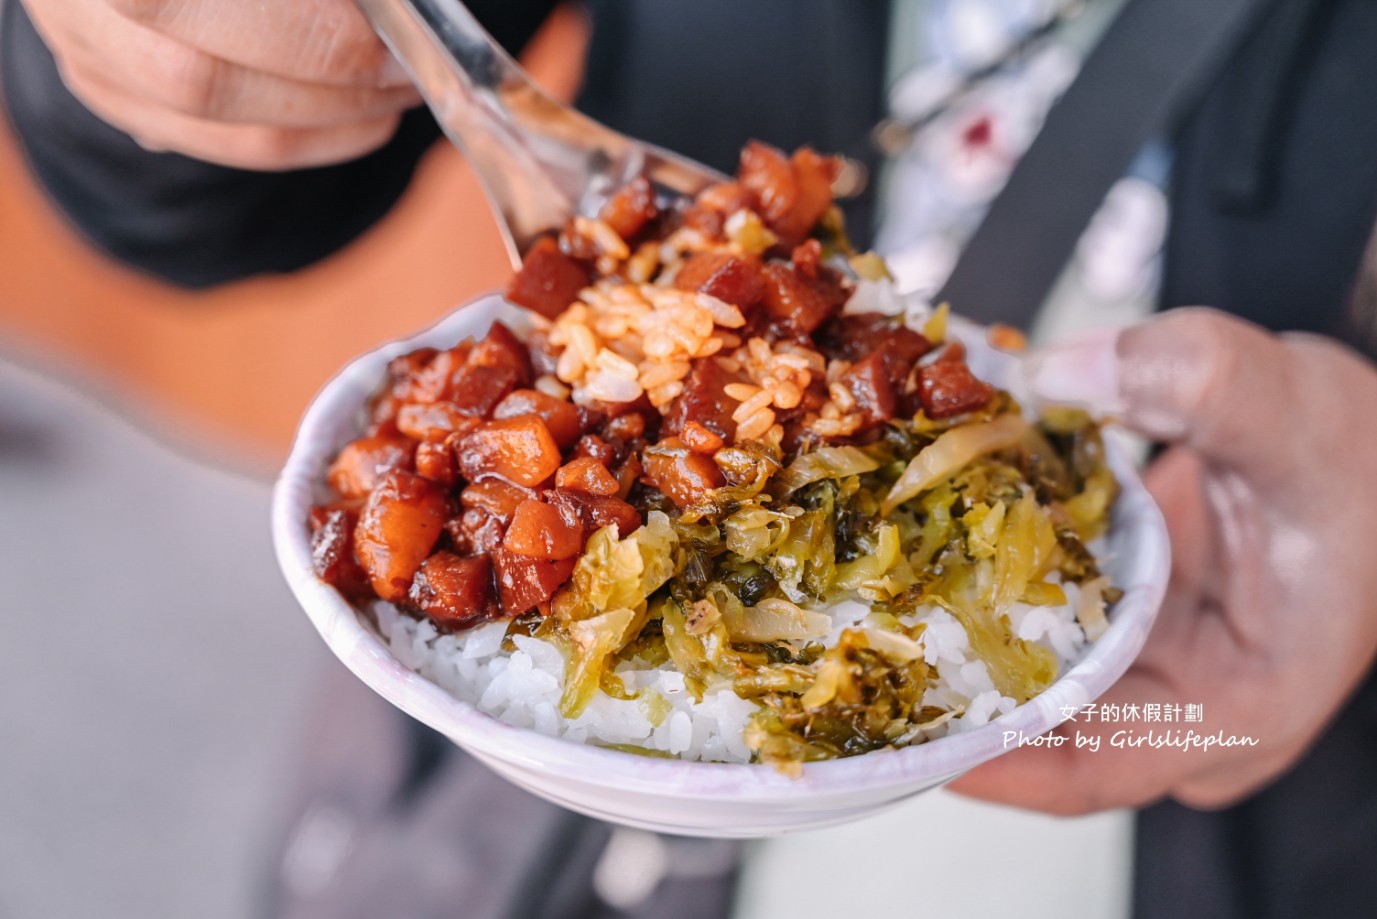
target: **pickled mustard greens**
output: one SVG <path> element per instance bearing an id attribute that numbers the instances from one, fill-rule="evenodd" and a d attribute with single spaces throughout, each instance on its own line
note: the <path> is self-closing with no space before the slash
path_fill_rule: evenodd
<path id="1" fill-rule="evenodd" d="M 1014 634 L 1007 613 L 1014 604 L 1061 606 L 1069 601 L 1063 584 L 1080 584 L 1079 620 L 1092 639 L 1104 630 L 1104 605 L 1117 597 L 1085 545 L 1105 531 L 1116 488 L 1097 425 L 1082 412 L 1058 411 L 1037 422 L 1026 421 L 1012 399 L 1002 393 L 987 411 L 952 425 L 894 423 L 868 446 L 822 446 L 787 462 L 759 444 L 742 457 L 742 484 L 720 487 L 698 506 L 679 514 L 652 511 L 644 527 L 621 539 L 612 525 L 595 533 L 554 607 L 553 625 L 543 629 L 571 652 L 563 714 L 574 718 L 622 660 L 671 660 L 697 698 L 713 687 L 726 686 L 761 705 L 745 736 L 760 760 L 790 770 L 805 762 L 923 741 L 925 732 L 955 714 L 921 704 L 931 675 L 923 657 L 920 612 L 936 605 L 960 621 L 1000 693 L 1021 703 L 1047 688 L 1058 674 L 1054 653 Z M 849 600 L 868 604 L 870 613 L 824 649 L 832 620 L 818 610 Z"/>

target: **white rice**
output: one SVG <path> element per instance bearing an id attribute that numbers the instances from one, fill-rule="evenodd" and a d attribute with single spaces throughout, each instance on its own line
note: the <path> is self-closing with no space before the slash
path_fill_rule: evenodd
<path id="1" fill-rule="evenodd" d="M 576 742 L 633 745 L 691 760 L 746 763 L 752 756 L 742 737 L 748 719 L 760 706 L 736 695 L 727 684 L 710 689 L 698 703 L 686 689 L 683 675 L 666 666 L 656 669 L 634 660 L 616 668 L 627 689 L 641 695 L 634 701 L 616 699 L 599 690 L 580 717 L 566 720 L 558 711 L 567 660 L 553 643 L 525 636 L 514 637 L 515 651 L 501 650 L 508 623 L 504 619 L 458 634 L 440 635 L 432 624 L 403 615 L 390 604 L 379 601 L 373 606 L 382 633 L 398 660 L 456 696 L 506 723 Z M 996 691 L 985 663 L 974 656 L 964 628 L 947 610 L 931 607 L 902 618 L 906 624 L 925 623 L 920 641 L 933 676 L 922 703 L 956 713 L 949 719 L 923 731 L 929 739 L 978 727 L 1014 709 L 1017 701 Z M 1066 584 L 1068 603 L 1060 608 L 1016 605 L 1008 614 L 1016 636 L 1051 649 L 1063 669 L 1082 652 L 1086 637 L 1075 619 L 1077 587 Z M 870 611 L 864 603 L 846 600 L 825 611 L 835 624 L 825 643 L 831 647 L 844 629 L 860 622 Z"/>

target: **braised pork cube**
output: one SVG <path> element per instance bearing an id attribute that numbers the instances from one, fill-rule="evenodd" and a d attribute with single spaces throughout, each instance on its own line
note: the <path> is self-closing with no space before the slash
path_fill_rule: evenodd
<path id="1" fill-rule="evenodd" d="M 615 525 L 621 538 L 642 526 L 642 519 L 636 509 L 626 501 L 614 495 L 595 495 L 571 489 L 557 488 L 543 492 L 544 501 L 557 509 L 571 524 L 577 522 L 590 534 L 606 526 Z"/>
<path id="2" fill-rule="evenodd" d="M 312 534 L 311 547 L 313 568 L 318 577 L 330 584 L 348 598 L 367 597 L 370 579 L 357 562 L 354 552 L 354 531 L 357 516 L 355 512 L 342 508 L 319 508 L 324 514 L 324 519 Z"/>
<path id="3" fill-rule="evenodd" d="M 557 238 L 560 251 L 566 255 L 582 263 L 595 263 L 602 253 L 591 223 L 585 219 L 571 217 L 566 221 Z"/>
<path id="4" fill-rule="evenodd" d="M 596 402 L 590 407 L 594 410 L 585 422 L 585 432 L 596 427 L 596 433 L 618 450 L 619 457 L 642 446 L 644 437 L 658 431 L 662 416 L 643 392 L 640 397 L 630 402 Z"/>
<path id="5" fill-rule="evenodd" d="M 616 495 L 619 490 L 619 483 L 604 464 L 590 457 L 576 457 L 559 469 L 556 474 L 556 487 L 592 495 L 605 496 Z"/>
<path id="6" fill-rule="evenodd" d="M 442 352 L 438 349 L 426 347 L 416 349 L 391 359 L 387 367 L 389 387 L 399 395 L 409 398 L 407 388 L 413 385 L 416 378 Z"/>
<path id="7" fill-rule="evenodd" d="M 460 501 L 463 508 L 480 508 L 499 519 L 504 526 L 509 523 L 517 507 L 523 502 L 537 496 L 534 491 L 496 478 L 490 478 L 467 485 L 460 494 Z"/>
<path id="8" fill-rule="evenodd" d="M 914 391 L 916 385 L 915 366 L 919 358 L 933 349 L 925 337 L 899 324 L 892 318 L 875 313 L 839 317 L 828 323 L 819 333 L 819 339 L 829 357 L 855 362 L 839 380 L 851 393 L 863 415 L 863 430 L 903 414 L 911 414 L 917 407 Z"/>
<path id="9" fill-rule="evenodd" d="M 441 442 L 423 442 L 416 446 L 415 466 L 417 473 L 442 485 L 449 486 L 456 484 L 458 476 L 457 464 L 451 447 Z"/>
<path id="10" fill-rule="evenodd" d="M 501 322 L 494 322 L 483 339 L 474 345 L 468 357 L 468 363 L 478 366 L 499 367 L 510 367 L 516 374 L 519 386 L 526 386 L 532 381 L 533 370 L 530 355 L 526 346 L 514 332 Z"/>
<path id="11" fill-rule="evenodd" d="M 505 534 L 503 549 L 519 555 L 552 560 L 560 560 L 574 557 L 583 549 L 584 528 L 580 522 L 567 520 L 555 507 L 537 500 L 526 500 L 517 507 Z"/>
<path id="12" fill-rule="evenodd" d="M 792 247 L 804 239 L 832 205 L 832 184 L 837 174 L 838 162 L 806 148 L 802 148 L 789 157 L 774 147 L 758 142 L 751 142 L 742 151 L 739 174 L 741 185 L 755 197 L 760 215 L 785 246 Z"/>
<path id="13" fill-rule="evenodd" d="M 697 231 L 710 239 L 723 239 L 726 220 L 733 214 L 752 207 L 754 200 L 752 193 L 738 182 L 728 182 L 710 186 L 699 193 L 692 205 L 684 212 L 683 221 L 685 227 Z"/>
<path id="14" fill-rule="evenodd" d="M 520 375 L 516 368 L 506 365 L 487 365 L 470 362 L 458 371 L 455 378 L 452 395 L 453 404 L 464 414 L 476 418 L 487 418 L 503 398 L 520 384 Z"/>
<path id="15" fill-rule="evenodd" d="M 887 355 L 888 349 L 882 349 L 850 367 L 840 378 L 839 383 L 850 392 L 863 419 L 862 430 L 871 428 L 896 416 L 899 405 L 899 393 Z"/>
<path id="16" fill-rule="evenodd" d="M 412 466 L 415 444 L 406 438 L 393 435 L 372 435 L 354 440 L 343 448 L 327 471 L 327 482 L 341 497 L 359 498 L 368 496 L 383 475 L 394 469 L 408 469 Z"/>
<path id="17" fill-rule="evenodd" d="M 806 237 L 830 209 L 833 202 L 832 186 L 840 170 L 840 161 L 833 157 L 821 155 L 806 147 L 793 152 L 789 161 L 794 174 L 797 190 L 797 196 L 793 207 L 786 217 L 776 220 L 772 227 L 780 237 L 782 242 Z"/>
<path id="18" fill-rule="evenodd" d="M 623 452 L 619 446 L 595 434 L 586 434 L 577 441 L 573 453 L 575 457 L 588 457 L 596 460 L 609 468 L 615 466 L 621 461 Z"/>
<path id="19" fill-rule="evenodd" d="M 862 360 L 884 347 L 889 347 L 897 360 L 910 366 L 921 357 L 931 351 L 933 346 L 923 335 L 905 326 L 894 317 L 874 312 L 838 316 L 819 329 L 816 338 L 819 348 L 830 358 L 853 362 Z"/>
<path id="20" fill-rule="evenodd" d="M 758 257 L 750 255 L 738 255 L 727 252 L 705 252 L 693 255 L 682 265 L 675 277 L 674 284 L 678 289 L 704 293 L 739 307 L 744 311 L 760 302 L 764 295 L 763 266 Z"/>
<path id="21" fill-rule="evenodd" d="M 397 412 L 395 423 L 399 432 L 416 440 L 439 443 L 445 441 L 451 434 L 462 434 L 474 429 L 481 420 L 451 401 L 437 401 L 430 403 L 415 403 L 403 405 Z"/>
<path id="22" fill-rule="evenodd" d="M 481 507 L 471 507 L 463 510 L 459 516 L 446 520 L 445 529 L 454 545 L 466 555 L 486 555 L 501 547 L 505 532 L 505 522 Z"/>
<path id="23" fill-rule="evenodd" d="M 680 433 L 680 438 L 689 449 L 695 452 L 710 456 L 714 454 L 725 446 L 723 438 L 696 421 L 690 421 L 685 425 Z"/>
<path id="24" fill-rule="evenodd" d="M 515 418 L 501 419 L 487 422 L 458 442 L 457 457 L 460 469 L 465 479 L 474 482 L 494 476 L 525 487 L 535 487 L 550 478 L 560 466 L 560 450 L 545 423 L 536 415 L 525 415 Z"/>
<path id="25" fill-rule="evenodd" d="M 526 254 L 521 268 L 515 275 L 507 288 L 506 297 L 510 302 L 530 309 L 550 319 L 555 318 L 576 299 L 580 290 L 591 282 L 592 277 L 587 266 L 560 251 L 557 241 L 549 236 L 538 241 Z"/>
<path id="26" fill-rule="evenodd" d="M 410 604 L 431 619 L 440 630 L 449 631 L 468 628 L 496 615 L 497 609 L 490 559 L 486 556 L 462 557 L 450 552 L 440 551 L 426 559 L 416 574 L 408 595 Z"/>
<path id="27" fill-rule="evenodd" d="M 944 419 L 974 411 L 986 406 L 996 393 L 993 387 L 975 377 L 964 362 L 940 360 L 919 369 L 918 395 L 925 413 L 929 418 Z"/>
<path id="28" fill-rule="evenodd" d="M 604 427 L 607 436 L 621 443 L 626 443 L 644 437 L 647 431 L 647 415 L 642 411 L 631 411 L 608 419 Z"/>
<path id="29" fill-rule="evenodd" d="M 832 283 L 823 284 L 818 280 L 804 278 L 793 264 L 772 262 L 766 264 L 762 272 L 764 283 L 763 305 L 767 314 L 774 319 L 788 323 L 805 334 L 809 334 L 839 312 L 846 299 L 845 289 Z"/>
<path id="30" fill-rule="evenodd" d="M 548 614 L 551 599 L 572 573 L 577 561 L 576 556 L 560 560 L 548 560 L 518 554 L 499 548 L 490 553 L 496 574 L 499 602 L 503 615 L 513 617 L 537 608 L 542 614 Z"/>
<path id="31" fill-rule="evenodd" d="M 827 303 L 838 312 L 853 292 L 853 286 L 839 271 L 822 263 L 822 245 L 817 239 L 808 239 L 793 249 L 790 261 L 799 277 L 814 287 Z"/>
<path id="32" fill-rule="evenodd" d="M 669 438 L 646 451 L 644 457 L 645 479 L 681 508 L 687 508 L 701 501 L 709 490 L 724 486 L 726 481 L 720 469 L 710 457 L 690 451 L 679 438 Z"/>
<path id="33" fill-rule="evenodd" d="M 496 419 L 506 419 L 531 415 L 540 417 L 561 450 L 569 448 L 578 440 L 583 427 L 578 407 L 569 402 L 533 389 L 519 389 L 510 393 L 495 407 L 492 417 Z"/>
<path id="34" fill-rule="evenodd" d="M 472 345 L 471 340 L 466 340 L 457 347 L 436 353 L 421 367 L 411 372 L 394 384 L 393 391 L 401 400 L 410 403 L 425 404 L 448 398 L 452 392 L 455 373 L 466 364 Z"/>
<path id="35" fill-rule="evenodd" d="M 432 388 L 432 382 L 429 378 L 423 383 L 420 378 L 434 359 L 443 352 L 433 348 L 420 348 L 397 357 L 388 362 L 387 372 L 390 385 L 384 392 L 399 402 L 417 401 L 418 394 L 423 390 L 428 391 Z M 443 384 L 447 377 L 439 381 Z M 440 395 L 436 392 L 434 398 Z"/>
<path id="36" fill-rule="evenodd" d="M 615 193 L 600 210 L 599 217 L 610 226 L 625 241 L 630 242 L 658 214 L 653 187 L 645 177 L 638 176 Z"/>
<path id="37" fill-rule="evenodd" d="M 696 422 L 730 443 L 735 439 L 736 423 L 731 417 L 741 403 L 726 394 L 725 387 L 731 383 L 743 381 L 740 375 L 725 368 L 717 358 L 709 357 L 694 361 L 691 371 L 684 381 L 684 391 L 672 403 L 662 425 L 662 434 L 678 435 L 689 422 Z"/>
<path id="38" fill-rule="evenodd" d="M 448 501 L 443 487 L 432 481 L 409 472 L 394 469 L 382 478 L 369 496 L 354 533 L 355 553 L 378 596 L 390 602 L 405 599 L 415 573 L 438 541 L 448 514 Z"/>

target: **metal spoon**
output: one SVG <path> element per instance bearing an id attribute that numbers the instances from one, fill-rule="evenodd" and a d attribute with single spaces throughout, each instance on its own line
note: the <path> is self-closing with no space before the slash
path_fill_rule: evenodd
<path id="1" fill-rule="evenodd" d="M 355 0 L 372 25 L 412 77 L 443 130 L 477 172 L 501 226 L 514 267 L 532 243 L 576 214 L 592 215 L 616 189 L 643 174 L 666 196 L 691 196 L 711 184 L 727 180 L 721 174 L 691 160 L 617 132 L 547 96 L 481 26 L 460 0 Z"/>

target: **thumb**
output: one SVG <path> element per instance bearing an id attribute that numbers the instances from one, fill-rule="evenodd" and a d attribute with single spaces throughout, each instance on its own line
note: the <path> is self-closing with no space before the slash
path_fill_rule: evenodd
<path id="1" fill-rule="evenodd" d="M 1284 477 L 1297 461 L 1295 429 L 1304 415 L 1297 357 L 1283 340 L 1254 325 L 1208 308 L 1175 309 L 1129 329 L 1096 331 L 1047 348 L 1030 356 L 1024 371 L 1032 395 L 1045 402 L 1078 404 L 1119 416 L 1127 427 L 1154 440 L 1185 446 L 1210 464 L 1231 470 L 1255 482 Z"/>

